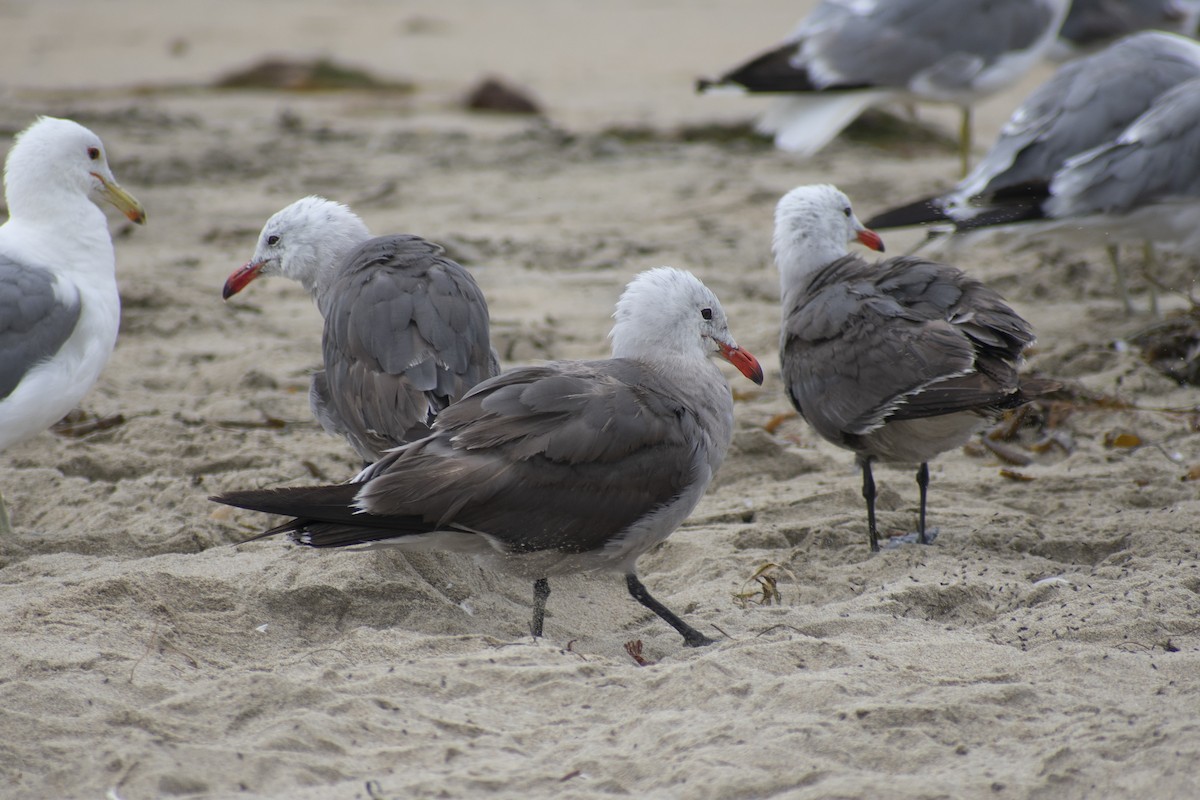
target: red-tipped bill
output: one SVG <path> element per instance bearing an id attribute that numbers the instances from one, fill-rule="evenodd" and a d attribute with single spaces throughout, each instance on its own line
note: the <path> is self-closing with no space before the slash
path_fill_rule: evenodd
<path id="1" fill-rule="evenodd" d="M 230 275 L 225 284 L 222 293 L 223 299 L 227 299 L 243 289 L 258 276 L 265 263 L 264 261 L 251 261 L 246 264 Z"/>
<path id="2" fill-rule="evenodd" d="M 762 368 L 757 359 L 747 351 L 739 347 L 719 343 L 721 355 L 742 373 L 746 377 L 759 385 L 763 384 L 764 376 Z"/>
<path id="3" fill-rule="evenodd" d="M 871 249 L 880 252 L 885 252 L 884 244 L 882 239 L 878 234 L 871 230 L 864 228 L 858 232 L 857 237 L 862 244 Z"/>

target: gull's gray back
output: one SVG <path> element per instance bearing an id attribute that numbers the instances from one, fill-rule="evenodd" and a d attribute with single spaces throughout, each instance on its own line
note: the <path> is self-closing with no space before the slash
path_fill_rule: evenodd
<path id="1" fill-rule="evenodd" d="M 314 380 L 314 411 L 325 426 L 345 435 L 366 460 L 375 460 L 383 450 L 425 435 L 437 413 L 483 379 L 497 373 L 499 366 L 491 349 L 488 310 L 481 290 L 467 270 L 443 255 L 442 247 L 415 236 L 398 235 L 373 238 L 350 254 L 326 294 L 326 316 L 323 342 L 326 394 L 318 400 L 322 381 Z"/>

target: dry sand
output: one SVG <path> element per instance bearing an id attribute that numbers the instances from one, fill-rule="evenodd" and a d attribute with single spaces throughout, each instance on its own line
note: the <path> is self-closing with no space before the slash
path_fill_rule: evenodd
<path id="1" fill-rule="evenodd" d="M 135 230 L 113 215 L 124 315 L 116 356 L 83 406 L 94 415 L 124 414 L 125 424 L 78 439 L 45 434 L 2 455 L 0 481 L 18 532 L 0 543 L 0 797 L 34 798 L 757 797 L 1195 797 L 1200 767 L 1200 586 L 1197 484 L 1183 479 L 1200 461 L 1194 414 L 1081 407 L 1058 430 L 1074 444 L 1016 469 L 973 447 L 932 464 L 931 521 L 942 533 L 935 544 L 869 555 L 853 457 L 819 440 L 797 419 L 768 434 L 763 425 L 787 408 L 777 369 L 778 287 L 768 250 L 773 202 L 795 184 L 832 180 L 849 193 L 864 216 L 951 180 L 956 156 L 947 146 L 880 148 L 842 141 L 806 164 L 754 142 L 687 141 L 673 133 L 682 123 L 749 118 L 760 101 L 692 97 L 690 79 L 730 64 L 792 27 L 805 4 L 724 0 L 603 3 L 519 2 L 20 2 L 0 0 L 0 127 L 11 134 L 43 112 L 74 117 L 105 137 L 117 176 L 149 209 L 149 225 Z M 213 505 L 207 495 L 237 487 L 347 479 L 357 466 L 349 447 L 317 429 L 306 408 L 307 373 L 320 362 L 320 317 L 298 285 L 264 280 L 227 305 L 218 296 L 225 276 L 248 257 L 267 215 L 313 191 L 353 204 L 376 232 L 415 232 L 447 244 L 484 285 L 505 363 L 604 355 L 612 303 L 633 273 L 662 263 L 693 269 L 723 298 L 735 335 L 769 367 L 761 391 L 738 378 L 737 440 L 717 482 L 690 521 L 640 566 L 650 590 L 722 642 L 698 652 L 628 598 L 615 575 L 557 580 L 543 641 L 527 636 L 531 587 L 452 557 L 313 551 L 273 540 L 235 547 L 269 520 Z M 1197 390 L 1178 387 L 1112 342 L 1145 322 L 1122 317 L 1100 249 L 1067 251 L 1054 247 L 976 247 L 959 252 L 956 263 L 998 287 L 1041 333 L 1030 367 L 1149 408 L 1194 407 Z M 418 85 L 414 94 L 212 92 L 197 87 L 268 54 L 336 57 Z M 488 71 L 530 88 L 548 110 L 544 122 L 457 112 L 459 95 Z M 917 495 L 909 468 L 880 468 L 882 523 L 889 532 L 912 529 Z M 755 569 L 777 563 L 781 604 L 737 603 Z M 983 107 L 980 140 L 986 143 L 1030 82 Z M 622 645 L 641 639 L 649 666 L 636 665 Z M 1143 447 L 1105 446 L 1121 431 L 1139 435 Z M 646 127 L 638 137 L 604 132 L 613 125 Z"/>

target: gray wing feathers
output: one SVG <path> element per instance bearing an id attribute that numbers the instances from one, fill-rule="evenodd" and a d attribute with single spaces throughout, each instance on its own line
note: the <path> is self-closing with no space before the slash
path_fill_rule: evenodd
<path id="1" fill-rule="evenodd" d="M 836 442 L 871 431 L 907 406 L 909 416 L 920 416 L 919 408 L 927 407 L 930 414 L 979 407 L 1015 390 L 1015 372 L 1010 365 L 1034 339 L 1028 324 L 1008 308 L 998 295 L 954 268 L 915 257 L 898 258 L 873 265 L 856 256 L 846 256 L 817 273 L 785 319 L 781 346 L 784 374 L 793 403 L 820 434 Z M 987 379 L 965 391 L 966 384 L 954 380 L 977 373 Z"/>
<path id="2" fill-rule="evenodd" d="M 1140 206 L 1181 197 L 1198 197 L 1197 176 L 1200 171 L 1200 77 L 1180 85 L 1160 96 L 1153 106 L 1112 143 L 1081 154 L 1068 162 L 1055 178 L 1046 207 L 1051 216 L 1060 217 L 1104 213 L 1121 213 Z"/>
<path id="3" fill-rule="evenodd" d="M 371 470 L 373 476 L 358 500 L 372 514 L 386 516 L 421 515 L 429 522 L 485 532 L 494 539 L 526 551 L 549 549 L 578 552 L 596 549 L 629 526 L 679 496 L 695 479 L 698 443 L 704 439 L 695 414 L 673 400 L 659 379 L 636 362 L 616 360 L 588 364 L 565 362 L 512 371 L 484 383 L 437 418 L 434 435 L 388 455 Z"/>
<path id="4" fill-rule="evenodd" d="M 987 177 L 986 183 L 968 178 L 960 194 L 967 196 L 992 193 L 1006 187 L 1048 181 L 1067 158 L 1114 138 L 1149 107 L 1160 93 L 1200 74 L 1200 45 L 1176 36 L 1159 33 L 1144 33 L 1127 38 L 1095 55 L 1066 64 L 1027 98 L 1005 125 L 996 144 L 974 174 Z"/>
<path id="5" fill-rule="evenodd" d="M 328 382 L 327 382 L 325 370 L 320 370 L 312 374 L 309 394 L 310 408 L 314 417 L 325 431 L 333 435 L 342 436 L 347 436 L 347 432 L 337 416 L 330 407 Z"/>
<path id="6" fill-rule="evenodd" d="M 323 346 L 328 388 L 327 406 L 340 417 L 350 437 L 366 446 L 355 445 L 371 461 L 382 450 L 424 435 L 435 414 L 499 368 L 490 345 L 488 310 L 481 290 L 466 269 L 441 255 L 442 248 L 417 236 L 391 236 L 372 239 L 348 258 L 345 268 L 330 287 Z"/>
<path id="7" fill-rule="evenodd" d="M 8 397 L 16 388 L 27 373 L 41 362 L 54 356 L 73 333 L 81 312 L 81 306 L 77 295 L 64 304 L 55 294 L 53 274 L 40 268 L 23 264 L 0 255 L 0 399 Z"/>

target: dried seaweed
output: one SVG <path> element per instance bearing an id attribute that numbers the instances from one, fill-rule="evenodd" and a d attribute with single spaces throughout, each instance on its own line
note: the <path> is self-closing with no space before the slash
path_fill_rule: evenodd
<path id="1" fill-rule="evenodd" d="M 643 644 L 642 640 L 633 640 L 625 643 L 624 647 L 626 651 L 638 666 L 649 666 L 657 663 L 647 659 L 643 656 Z"/>
<path id="2" fill-rule="evenodd" d="M 53 425 L 51 429 L 55 434 L 72 438 L 81 438 L 96 432 L 107 430 L 124 425 L 127 421 L 126 417 L 120 413 L 104 417 L 100 417 L 81 410 L 77 408 L 61 420 Z"/>
<path id="3" fill-rule="evenodd" d="M 774 563 L 767 563 L 760 566 L 742 585 L 741 590 L 733 595 L 734 601 L 744 609 L 752 604 L 762 606 L 782 604 L 782 596 L 778 589 L 778 575 L 783 574 L 795 581 L 795 575 L 781 565 Z M 757 584 L 757 588 L 748 588 L 752 584 Z"/>
<path id="4" fill-rule="evenodd" d="M 1155 322 L 1125 340 L 1139 350 L 1142 358 L 1156 370 L 1183 385 L 1200 385 L 1200 309 L 1194 305 L 1190 309 Z"/>

